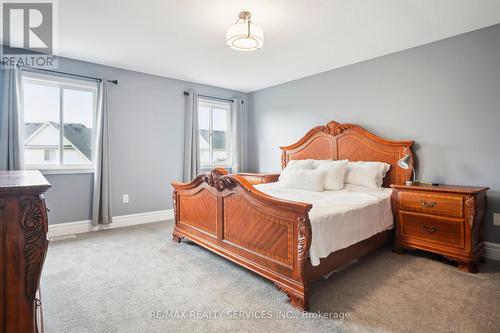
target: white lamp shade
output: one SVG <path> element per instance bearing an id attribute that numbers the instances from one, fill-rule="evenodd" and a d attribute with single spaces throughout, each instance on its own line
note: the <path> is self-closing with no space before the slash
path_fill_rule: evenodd
<path id="1" fill-rule="evenodd" d="M 397 162 L 400 168 L 405 169 L 409 169 L 411 164 L 410 163 L 411 159 L 411 155 L 409 154 L 407 154 Z"/>
<path id="2" fill-rule="evenodd" d="M 248 22 L 240 22 L 230 26 L 227 30 L 226 34 L 226 38 L 227 46 L 234 49 L 246 51 L 259 49 L 263 46 L 264 40 L 264 35 L 263 30 L 259 27 L 252 23 L 248 24 Z"/>

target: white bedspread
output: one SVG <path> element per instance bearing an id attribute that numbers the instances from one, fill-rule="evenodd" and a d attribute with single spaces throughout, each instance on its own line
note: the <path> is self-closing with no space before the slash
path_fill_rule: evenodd
<path id="1" fill-rule="evenodd" d="M 320 259 L 326 257 L 331 253 L 349 246 L 393 227 L 393 218 L 390 200 L 392 189 L 386 189 L 378 190 L 356 185 L 346 184 L 343 190 L 316 192 L 296 189 L 284 188 L 278 182 L 258 185 L 254 186 L 259 190 L 267 194 L 278 198 L 309 203 L 313 205 L 309 215 L 312 228 L 312 241 L 309 253 L 310 259 L 313 266 L 319 265 Z"/>

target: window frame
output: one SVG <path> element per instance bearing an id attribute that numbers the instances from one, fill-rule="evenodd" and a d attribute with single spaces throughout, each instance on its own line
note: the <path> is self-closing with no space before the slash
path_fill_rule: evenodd
<path id="1" fill-rule="evenodd" d="M 231 139 L 231 119 L 232 103 L 228 101 L 229 102 L 220 101 L 207 98 L 203 98 L 199 97 L 198 100 L 198 113 L 202 105 L 209 108 L 209 155 L 210 163 L 200 163 L 201 169 L 203 170 L 215 168 L 232 168 Z M 213 160 L 213 109 L 226 109 L 226 122 L 227 126 L 226 133 L 226 144 L 227 160 L 223 163 L 218 163 Z M 201 155 L 201 148 L 199 148 L 200 157 Z M 198 119 L 199 122 L 199 116 Z"/>
<path id="2" fill-rule="evenodd" d="M 98 82 L 84 79 L 76 79 L 53 75 L 24 71 L 21 74 L 20 94 L 21 114 L 21 122 L 24 132 L 24 84 L 26 83 L 57 87 L 59 90 L 59 124 L 60 128 L 59 133 L 59 143 L 58 147 L 59 153 L 57 157 L 59 163 L 55 164 L 28 164 L 24 163 L 24 168 L 28 170 L 39 170 L 46 174 L 62 174 L 85 173 L 94 173 L 95 150 L 97 117 Z M 92 159 L 90 164 L 64 164 L 63 158 L 64 152 L 64 89 L 80 91 L 91 92 L 93 97 L 92 108 Z M 24 154 L 24 140 L 23 142 L 23 156 Z"/>
<path id="3" fill-rule="evenodd" d="M 55 156 L 55 151 L 52 149 L 46 149 L 45 147 L 44 152 L 44 161 L 50 161 L 54 160 L 52 158 L 53 153 Z"/>

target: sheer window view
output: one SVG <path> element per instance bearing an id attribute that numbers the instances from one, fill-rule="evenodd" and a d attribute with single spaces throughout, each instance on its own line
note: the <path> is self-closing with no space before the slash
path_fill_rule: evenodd
<path id="1" fill-rule="evenodd" d="M 93 134 L 95 118 L 97 87 L 96 83 L 87 81 L 47 79 L 24 74 L 22 83 L 23 95 L 24 147 L 24 162 L 26 167 L 46 168 L 57 167 L 91 167 L 93 159 Z"/>
<path id="2" fill-rule="evenodd" d="M 230 165 L 230 144 L 229 135 L 230 113 L 230 104 L 216 101 L 200 100 L 199 105 L 199 142 L 201 161 L 202 166 L 210 166 L 215 165 L 222 166 L 226 166 Z"/>

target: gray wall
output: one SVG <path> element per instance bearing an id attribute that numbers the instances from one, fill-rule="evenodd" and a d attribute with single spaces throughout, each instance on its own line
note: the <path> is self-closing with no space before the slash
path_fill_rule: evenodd
<path id="1" fill-rule="evenodd" d="M 287 145 L 296 141 L 312 127 L 333 120 L 356 123 L 379 135 L 391 139 L 412 139 L 416 141 L 415 149 L 418 160 L 418 178 L 424 181 L 438 181 L 443 183 L 490 186 L 488 208 L 485 224 L 486 240 L 500 243 L 500 227 L 492 226 L 492 211 L 500 213 L 500 101 L 500 24 L 452 38 L 309 77 L 261 90 L 249 95 L 250 114 L 249 121 L 249 168 L 254 171 L 278 171 L 280 167 L 280 145 Z"/>
<path id="2" fill-rule="evenodd" d="M 58 70 L 85 75 L 104 75 L 111 79 L 119 80 L 118 86 L 110 85 L 109 92 L 113 206 L 114 216 L 168 209 L 172 207 L 170 182 L 182 180 L 184 117 L 184 100 L 183 91 L 193 87 L 200 93 L 229 98 L 241 98 L 246 101 L 246 94 L 233 91 L 135 72 L 68 59 L 60 58 Z M 53 187 L 47 193 L 47 204 L 50 209 L 49 220 L 51 224 L 90 219 L 91 209 L 92 174 L 79 174 L 75 175 L 46 175 Z M 122 204 L 122 193 L 129 193 L 130 203 Z"/>
<path id="3" fill-rule="evenodd" d="M 3 104 L 4 92 L 3 88 L 4 82 L 4 71 L 0 69 L 0 100 Z M 0 113 L 2 109 L 3 108 L 0 103 Z"/>

